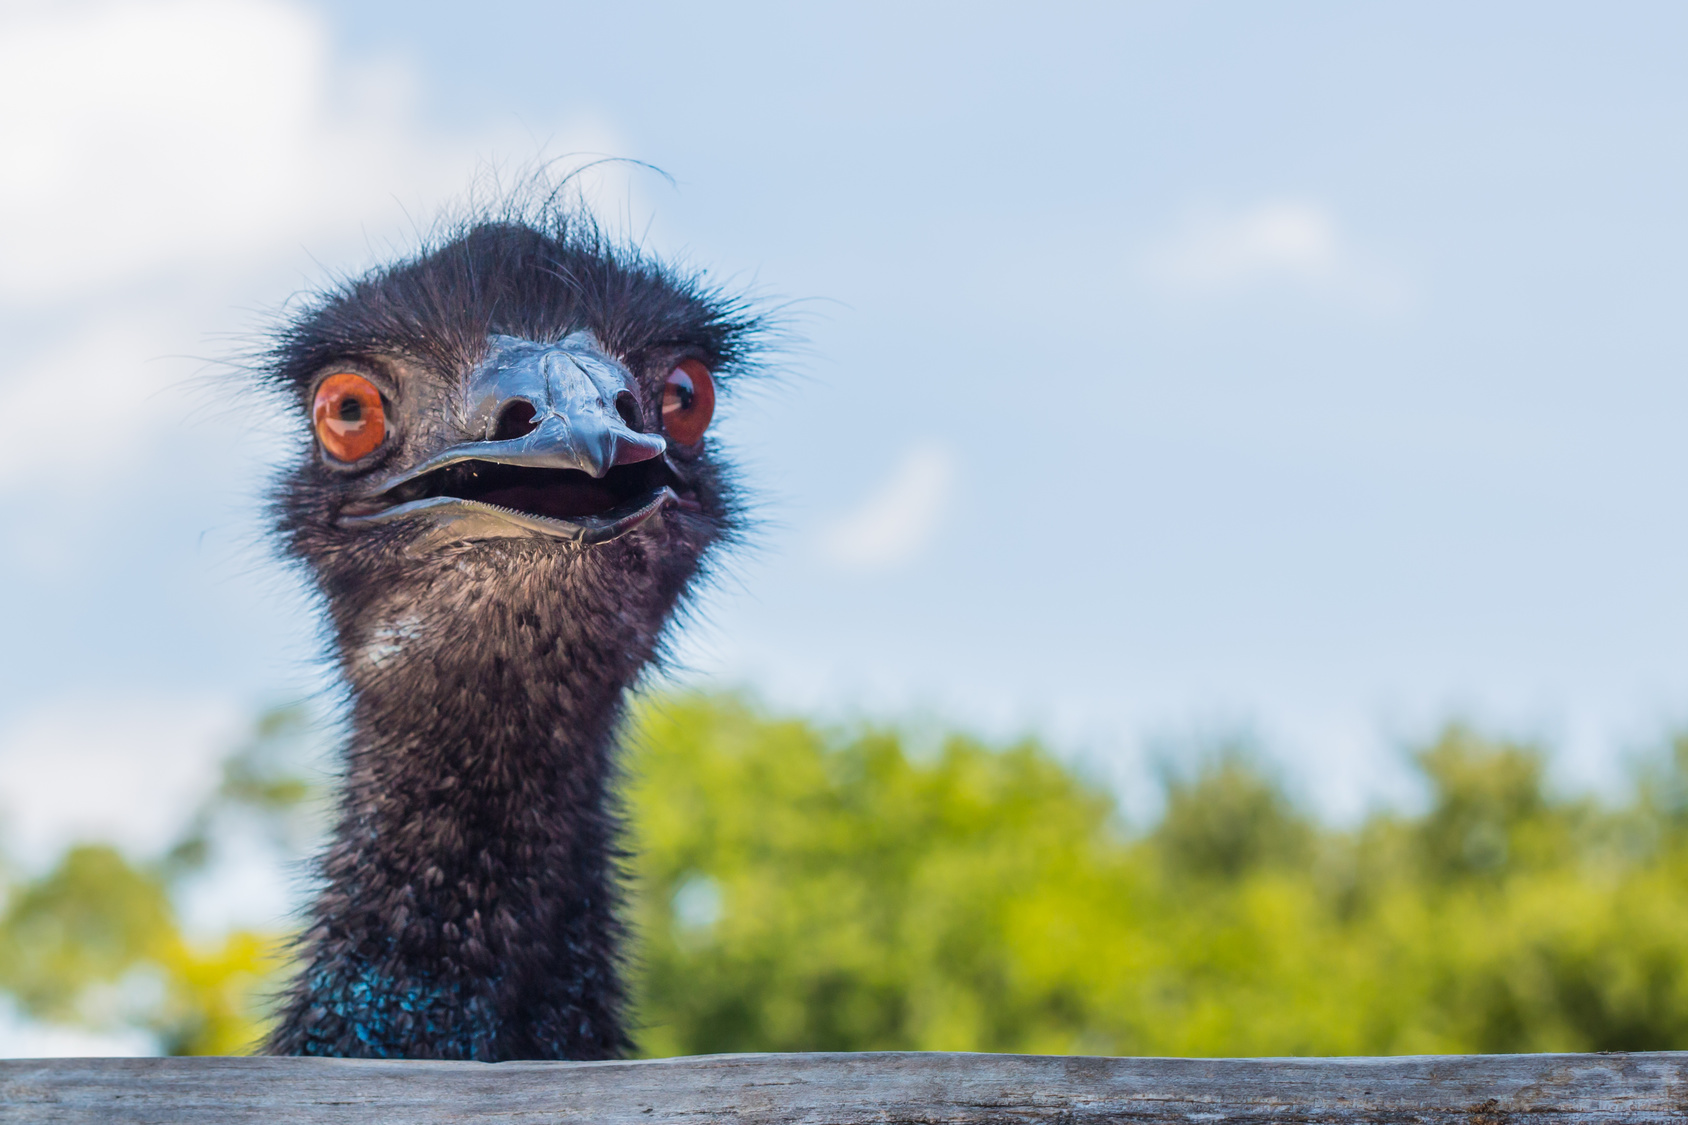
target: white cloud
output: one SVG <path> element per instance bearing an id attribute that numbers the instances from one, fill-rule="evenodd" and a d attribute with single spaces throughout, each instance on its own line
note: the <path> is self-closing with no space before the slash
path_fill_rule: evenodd
<path id="1" fill-rule="evenodd" d="M 227 353 L 206 337 L 249 318 L 238 309 L 272 305 L 320 263 L 351 270 L 401 248 L 500 157 L 533 157 L 538 142 L 514 120 L 470 134 L 432 131 L 419 119 L 417 79 L 400 60 L 337 58 L 325 19 L 311 7 L 272 0 L 153 0 L 137 3 L 0 7 L 0 233 L 0 307 L 13 314 L 0 364 L 0 411 L 8 434 L 0 446 L 0 491 L 63 489 L 121 468 L 124 480 L 143 472 L 148 454 L 212 399 L 186 384 L 201 364 L 175 357 Z M 560 130 L 547 147 L 557 153 L 617 151 L 621 143 L 601 126 L 579 125 Z M 593 195 L 632 206 L 627 170 L 606 167 L 587 177 Z M 64 457 L 65 437 L 75 432 L 76 456 Z"/>
<path id="2" fill-rule="evenodd" d="M 0 39 L 0 145 L 7 154 L 0 204 L 11 219 L 0 232 L 0 293 L 13 300 L 35 300 L 136 274 L 166 262 L 239 253 L 273 235 L 276 216 L 308 211 L 326 195 L 325 173 L 342 139 L 322 127 L 326 41 L 320 22 L 300 9 L 261 0 L 178 1 L 53 11 L 5 21 Z M 355 162 L 338 186 L 361 187 Z"/>
<path id="3" fill-rule="evenodd" d="M 1313 281 L 1328 280 L 1340 269 L 1341 257 L 1334 219 L 1320 207 L 1303 203 L 1266 203 L 1236 215 L 1208 215 L 1197 221 L 1165 255 L 1164 268 L 1168 278 L 1196 286 L 1229 286 L 1275 275 Z"/>
<path id="4" fill-rule="evenodd" d="M 5 852 L 31 870 L 45 867 L 72 841 L 111 842 L 135 857 L 154 857 L 173 842 L 194 811 L 219 783 L 218 762 L 245 732 L 249 719 L 232 705 L 199 701 L 65 699 L 27 714 L 0 731 L 0 823 L 7 837 Z"/>
<path id="5" fill-rule="evenodd" d="M 889 479 L 852 512 L 828 526 L 821 535 L 821 545 L 831 560 L 848 569 L 862 571 L 887 571 L 915 559 L 929 543 L 953 490 L 956 469 L 954 455 L 944 447 L 927 445 L 909 450 Z"/>
<path id="6" fill-rule="evenodd" d="M 177 340 L 161 329 L 157 318 L 168 313 L 135 304 L 112 307 L 106 319 L 64 339 L 52 339 L 33 349 L 16 349 L 7 361 L 11 369 L 0 383 L 0 418 L 6 419 L 6 439 L 0 443 L 0 482 L 15 484 L 48 475 L 61 484 L 102 475 L 108 465 L 128 461 L 172 413 L 180 421 L 193 407 L 174 387 L 199 365 L 191 361 L 160 359 Z"/>
<path id="7" fill-rule="evenodd" d="M 394 59 L 361 59 L 338 66 L 323 16 L 305 6 L 270 0 L 155 0 L 0 14 L 0 209 L 9 217 L 0 230 L 0 298 L 35 304 L 184 265 L 237 261 L 268 249 L 308 244 L 328 231 L 358 239 L 366 230 L 404 229 L 406 208 L 427 224 L 439 202 L 461 192 L 486 154 L 531 152 L 536 142 L 512 120 L 504 131 L 451 137 L 422 129 L 415 108 L 418 80 Z M 576 129 L 566 138 L 574 151 L 598 151 L 615 143 L 599 129 Z"/>
<path id="8" fill-rule="evenodd" d="M 1334 215 L 1325 207 L 1307 201 L 1269 201 L 1236 211 L 1202 210 L 1192 214 L 1179 231 L 1148 255 L 1148 274 L 1164 288 L 1184 295 L 1207 296 L 1250 289 L 1290 286 L 1345 298 L 1379 311 L 1396 311 L 1405 301 L 1407 291 L 1400 277 L 1367 260 L 1344 235 Z"/>

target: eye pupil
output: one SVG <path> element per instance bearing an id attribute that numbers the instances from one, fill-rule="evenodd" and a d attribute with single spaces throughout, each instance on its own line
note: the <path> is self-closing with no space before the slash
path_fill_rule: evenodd
<path id="1" fill-rule="evenodd" d="M 355 398 L 348 396 L 340 401 L 338 414 L 340 421 L 354 423 L 361 422 L 363 417 L 363 407 L 361 402 Z"/>
<path id="2" fill-rule="evenodd" d="M 695 388 L 689 376 L 682 372 L 677 371 L 671 378 L 668 387 L 669 393 L 665 395 L 663 410 L 664 416 L 677 412 L 685 412 L 691 410 L 695 402 L 696 396 Z"/>

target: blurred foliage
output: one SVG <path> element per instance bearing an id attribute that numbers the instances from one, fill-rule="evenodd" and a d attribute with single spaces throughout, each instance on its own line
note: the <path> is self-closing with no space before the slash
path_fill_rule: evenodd
<path id="1" fill-rule="evenodd" d="M 1167 776 L 1165 815 L 1146 835 L 1125 832 L 1107 795 L 1030 742 L 998 751 L 955 736 L 932 761 L 915 761 L 887 731 L 840 738 L 798 721 L 771 721 L 730 698 L 655 702 L 640 714 L 642 741 L 630 787 L 640 878 L 642 1047 L 652 1055 L 725 1051 L 909 1049 L 1188 1055 L 1357 1054 L 1688 1049 L 1688 738 L 1644 775 L 1636 801 L 1619 810 L 1552 796 L 1544 785 L 1542 752 L 1453 727 L 1415 757 L 1432 793 L 1423 816 L 1376 814 L 1351 833 L 1323 828 L 1294 807 L 1272 775 L 1236 749 L 1205 755 L 1189 774 Z"/>
<path id="2" fill-rule="evenodd" d="M 1276 777 L 1242 749 L 1219 747 L 1164 775 L 1165 813 L 1148 832 L 1129 831 L 1109 794 L 1031 741 L 996 749 L 959 735 L 918 754 L 893 730 L 838 731 L 764 715 L 738 698 L 691 696 L 650 700 L 635 713 L 626 793 L 633 824 L 636 1017 L 643 1051 L 653 1055 L 754 1050 L 920 1049 L 1190 1055 L 1355 1054 L 1688 1048 L 1688 735 L 1645 766 L 1632 799 L 1616 807 L 1551 792 L 1541 751 L 1453 726 L 1414 757 L 1431 797 L 1422 814 L 1376 813 L 1350 832 L 1323 826 L 1290 801 Z M 145 1026 L 170 1052 L 221 1053 L 243 1050 L 262 1033 L 263 1003 L 282 972 L 277 936 L 239 932 L 199 944 L 182 936 L 173 903 L 235 830 L 257 831 L 288 856 L 306 852 L 321 831 L 322 788 L 297 764 L 307 725 L 299 711 L 272 712 L 226 764 L 220 788 L 160 861 L 139 866 L 107 847 L 75 847 L 49 873 L 14 885 L 0 919 L 0 986 L 31 1016 L 98 1027 Z"/>
<path id="3" fill-rule="evenodd" d="M 224 761 L 219 786 L 186 825 L 177 843 L 156 863 L 138 865 L 107 845 L 80 845 L 69 849 L 50 872 L 12 887 L 0 920 L 0 985 L 24 1015 L 101 1030 L 140 1027 L 152 1033 L 162 1050 L 171 1054 L 237 1054 L 252 1048 L 266 1029 L 266 1002 L 285 966 L 283 936 L 237 931 L 198 941 L 182 933 L 173 899 L 176 892 L 213 862 L 216 843 L 231 823 L 269 836 L 290 856 L 309 846 L 320 828 L 320 789 L 297 764 L 311 727 L 302 708 L 271 710 L 260 718 L 249 740 Z"/>
<path id="4" fill-rule="evenodd" d="M 179 933 L 164 882 L 156 874 L 135 868 L 110 847 L 85 845 L 72 848 L 51 872 L 18 890 L 0 921 L 0 985 L 12 994 L 21 1010 L 37 1018 L 105 1029 L 138 1025 L 155 1033 L 162 1049 L 172 1054 L 230 1054 L 243 1052 L 263 1033 L 262 990 L 278 966 L 274 941 L 241 931 L 209 944 L 190 943 Z"/>

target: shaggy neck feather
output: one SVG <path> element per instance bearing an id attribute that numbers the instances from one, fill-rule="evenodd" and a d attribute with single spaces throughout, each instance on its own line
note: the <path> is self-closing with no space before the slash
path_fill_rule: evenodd
<path id="1" fill-rule="evenodd" d="M 619 825 L 612 804 L 615 731 L 626 687 L 649 654 L 649 641 L 599 640 L 558 612 L 481 601 L 469 621 L 454 613 L 436 630 L 404 618 L 363 631 L 343 662 L 355 700 L 337 836 L 322 862 L 325 881 L 301 945 L 302 963 L 267 1051 L 277 1054 L 474 1059 L 614 1057 L 626 1051 L 618 960 L 616 843 Z"/>

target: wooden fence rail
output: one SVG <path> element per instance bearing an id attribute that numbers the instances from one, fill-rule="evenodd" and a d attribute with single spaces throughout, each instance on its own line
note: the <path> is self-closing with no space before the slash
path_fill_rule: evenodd
<path id="1" fill-rule="evenodd" d="M 11 1060 L 0 1062 L 0 1121 L 116 1124 L 261 1122 L 276 1125 L 354 1122 L 393 1125 L 482 1122 L 696 1125 L 717 1121 L 753 1125 L 1089 1125 L 1107 1122 L 1459 1122 L 1471 1124 L 1688 1122 L 1688 1053 L 1297 1059 L 1166 1059 L 923 1053 L 863 1053 L 723 1056 L 603 1063 L 514 1062 L 498 1064 L 255 1058 Z"/>

